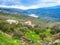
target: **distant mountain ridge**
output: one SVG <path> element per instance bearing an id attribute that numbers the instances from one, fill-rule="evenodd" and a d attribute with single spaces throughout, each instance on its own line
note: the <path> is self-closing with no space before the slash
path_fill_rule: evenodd
<path id="1" fill-rule="evenodd" d="M 33 9 L 27 10 L 24 12 L 29 14 L 30 13 L 35 14 L 41 17 L 47 17 L 56 18 L 60 18 L 59 14 L 60 16 L 60 6 L 56 6 L 54 7 L 43 8 Z"/>
<path id="2" fill-rule="evenodd" d="M 48 18 L 60 20 L 60 6 L 53 6 L 55 7 L 50 7 L 40 8 L 34 9 L 24 10 L 13 8 L 0 8 L 0 10 L 9 12 L 13 13 L 14 12 L 20 13 L 28 15 L 30 14 L 34 14 L 40 17 L 44 18 Z"/>

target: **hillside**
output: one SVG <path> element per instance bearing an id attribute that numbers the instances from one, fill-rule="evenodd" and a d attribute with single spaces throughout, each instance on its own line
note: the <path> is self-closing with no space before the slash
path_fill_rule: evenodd
<path id="1" fill-rule="evenodd" d="M 0 15 L 3 16 L 7 17 L 7 19 L 11 18 L 9 19 L 15 19 L 21 21 L 23 23 L 27 20 L 31 20 L 34 24 L 38 25 L 42 25 L 40 24 L 44 25 L 44 23 L 47 24 L 52 23 L 57 21 L 55 21 L 50 19 L 42 18 L 37 18 L 28 16 L 23 14 L 18 14 L 20 13 L 16 14 L 12 13 L 14 14 L 12 14 L 4 12 L 0 12 Z"/>
<path id="2" fill-rule="evenodd" d="M 0 32 L 0 45 L 21 45 L 20 41 L 19 43 L 18 40 L 13 40 L 8 34 L 4 33 L 1 31 Z"/>
<path id="3" fill-rule="evenodd" d="M 21 14 L 14 14 L 16 13 L 13 14 L 4 12 L 0 12 L 0 36 L 2 40 L 0 40 L 0 43 L 1 45 L 4 45 L 2 44 L 1 43 L 4 43 L 5 45 L 21 45 L 19 44 L 24 45 L 59 45 L 60 43 L 60 41 L 56 42 L 54 41 L 59 40 L 60 40 L 60 22 L 55 22 L 55 21 L 43 18 L 37 18 L 28 16 Z M 29 23 L 26 23 L 27 22 Z M 32 26 L 33 25 L 35 26 Z M 5 39 L 6 39 L 6 40 L 5 41 Z M 8 43 L 9 43 L 10 44 L 8 44 Z"/>

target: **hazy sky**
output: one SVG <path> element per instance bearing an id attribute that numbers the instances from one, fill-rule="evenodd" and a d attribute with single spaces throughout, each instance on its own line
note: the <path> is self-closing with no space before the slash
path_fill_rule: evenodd
<path id="1" fill-rule="evenodd" d="M 33 9 L 37 8 L 48 7 L 60 5 L 60 0 L 0 0 L 0 7 L 13 8 L 17 8 L 26 10 L 27 9 Z"/>

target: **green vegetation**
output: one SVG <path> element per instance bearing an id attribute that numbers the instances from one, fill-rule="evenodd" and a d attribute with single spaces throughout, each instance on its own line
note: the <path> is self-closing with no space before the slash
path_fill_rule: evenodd
<path id="1" fill-rule="evenodd" d="M 40 39 L 39 35 L 38 35 L 34 32 L 30 31 L 25 33 L 26 37 L 32 40 L 39 40 Z"/>
<path id="2" fill-rule="evenodd" d="M 14 40 L 8 35 L 0 31 L 0 45 L 21 45 L 20 41 L 19 43 L 18 40 Z"/>
<path id="3" fill-rule="evenodd" d="M 46 29 L 44 33 L 45 33 L 46 36 L 51 36 L 51 29 L 47 28 L 49 29 Z"/>
<path id="4" fill-rule="evenodd" d="M 56 23 L 57 22 L 46 20 L 48 19 L 35 18 L 27 16 L 23 16 L 22 14 L 12 14 L 0 12 L 0 45 L 58 45 L 60 44 L 60 42 L 58 43 L 56 42 L 55 44 L 55 40 L 58 40 L 56 39 L 60 40 L 60 22 Z M 20 23 L 16 24 L 14 23 L 10 24 L 5 20 L 9 20 L 8 19 L 16 20 Z M 25 22 L 27 19 L 31 20 L 32 23 L 36 25 L 33 27 L 27 24 L 25 24 Z M 54 26 L 53 24 L 54 22 Z M 48 23 L 48 21 L 49 21 L 49 22 Z M 49 43 L 50 43 L 51 44 L 49 44 Z"/>

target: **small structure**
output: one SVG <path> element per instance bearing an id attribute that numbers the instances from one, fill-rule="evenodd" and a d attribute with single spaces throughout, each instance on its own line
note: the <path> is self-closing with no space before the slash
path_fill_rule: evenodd
<path id="1" fill-rule="evenodd" d="M 9 20 L 5 20 L 10 24 L 14 24 L 12 23 L 17 24 L 18 24 L 18 21 L 17 20 L 7 19 Z"/>
<path id="2" fill-rule="evenodd" d="M 24 23 L 33 27 L 36 25 L 34 24 L 33 24 L 31 20 L 28 20 Z"/>

